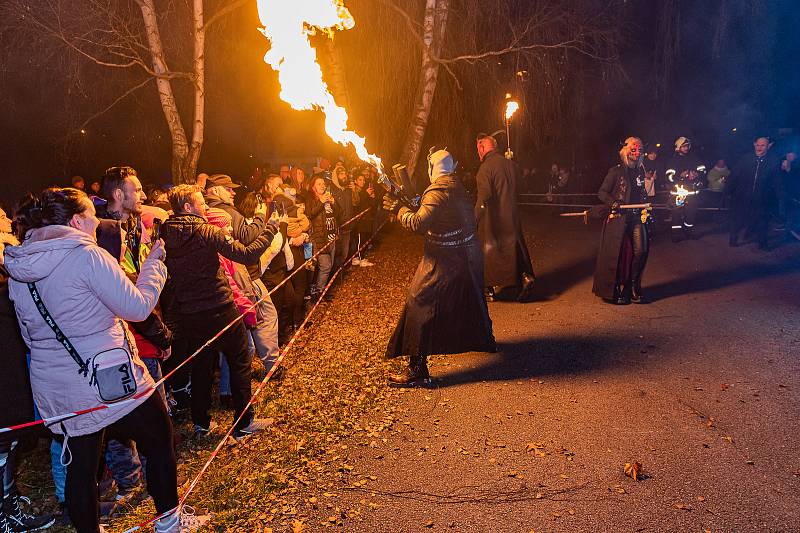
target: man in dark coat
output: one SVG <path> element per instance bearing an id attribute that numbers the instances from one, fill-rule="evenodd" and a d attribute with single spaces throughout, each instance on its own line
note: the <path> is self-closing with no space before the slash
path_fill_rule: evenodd
<path id="1" fill-rule="evenodd" d="M 424 254 L 409 288 L 405 307 L 387 348 L 387 359 L 404 355 L 410 356 L 409 367 L 402 374 L 389 374 L 389 381 L 397 385 L 410 386 L 431 384 L 426 361 L 429 355 L 460 353 L 471 351 L 492 352 L 496 350 L 492 326 L 483 292 L 483 261 L 471 204 L 462 184 L 454 175 L 455 163 L 448 151 L 440 150 L 429 156 L 429 176 L 432 184 L 422 194 L 419 210 L 413 211 L 408 206 L 401 206 L 396 198 L 388 194 L 384 198 L 384 208 L 396 214 L 399 222 L 406 229 L 425 236 Z"/>
<path id="2" fill-rule="evenodd" d="M 596 266 L 593 287 L 593 292 L 608 302 L 616 304 L 643 303 L 641 280 L 649 252 L 649 237 L 648 224 L 650 220 L 649 210 L 637 209 L 620 209 L 621 205 L 641 204 L 649 202 L 645 186 L 646 172 L 642 162 L 642 141 L 635 137 L 629 137 L 620 152 L 621 164 L 610 168 L 598 193 L 599 199 L 605 204 L 607 217 L 603 230 Z"/>
<path id="3" fill-rule="evenodd" d="M 769 206 L 779 188 L 780 173 L 780 161 L 769 152 L 772 145 L 767 137 L 758 137 L 754 143 L 754 150 L 741 158 L 732 169 L 728 190 L 731 196 L 732 218 L 729 244 L 734 247 L 739 245 L 739 236 L 743 229 L 755 235 L 759 246 L 763 250 L 768 248 Z"/>
<path id="4" fill-rule="evenodd" d="M 505 158 L 497 149 L 497 143 L 494 137 L 482 134 L 477 138 L 477 150 L 482 163 L 477 175 L 477 201 L 475 207 L 478 235 L 483 247 L 485 262 L 485 279 L 484 283 L 489 301 L 510 291 L 516 294 L 518 301 L 525 301 L 531 296 L 535 279 L 531 261 L 522 232 L 516 201 L 516 190 L 519 174 L 519 167 L 514 162 Z"/>

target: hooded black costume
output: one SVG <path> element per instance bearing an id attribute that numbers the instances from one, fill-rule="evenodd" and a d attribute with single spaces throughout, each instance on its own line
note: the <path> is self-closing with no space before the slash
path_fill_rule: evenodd
<path id="1" fill-rule="evenodd" d="M 483 258 L 476 234 L 476 226 L 470 201 L 463 186 L 452 173 L 452 159 L 447 152 L 441 151 L 432 155 L 433 160 L 443 157 L 449 161 L 444 167 L 447 173 L 431 170 L 435 179 L 422 195 L 419 209 L 415 212 L 403 206 L 397 213 L 398 222 L 406 229 L 425 236 L 424 254 L 409 288 L 405 306 L 386 351 L 387 359 L 409 354 L 411 358 L 410 367 L 413 379 L 406 379 L 403 384 L 409 384 L 420 379 L 428 380 L 426 361 L 427 355 L 461 353 L 470 351 L 495 352 L 495 342 L 492 326 L 483 292 Z"/>

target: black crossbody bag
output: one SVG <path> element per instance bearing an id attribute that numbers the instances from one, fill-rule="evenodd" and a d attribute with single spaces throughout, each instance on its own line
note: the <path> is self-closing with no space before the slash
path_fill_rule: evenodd
<path id="1" fill-rule="evenodd" d="M 55 334 L 58 341 L 67 351 L 78 366 L 78 372 L 84 377 L 89 377 L 89 385 L 96 388 L 99 399 L 105 403 L 112 403 L 124 400 L 134 395 L 137 389 L 131 354 L 124 348 L 114 348 L 100 352 L 93 357 L 84 361 L 67 337 L 61 330 L 47 309 L 34 282 L 27 285 L 37 309 L 45 321 Z M 126 341 L 130 347 L 127 329 L 120 321 Z"/>

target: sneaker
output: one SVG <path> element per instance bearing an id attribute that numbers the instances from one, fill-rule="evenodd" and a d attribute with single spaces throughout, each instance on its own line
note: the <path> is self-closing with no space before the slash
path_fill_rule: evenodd
<path id="1" fill-rule="evenodd" d="M 13 493 L 3 499 L 3 508 L 0 514 L 4 515 L 11 530 L 16 532 L 29 531 L 37 531 L 43 529 L 48 528 L 54 524 L 56 519 L 53 515 L 46 515 L 38 516 L 32 515 L 26 512 L 21 508 L 20 503 L 22 501 L 30 505 L 30 500 L 17 494 Z"/>
<path id="2" fill-rule="evenodd" d="M 212 520 L 210 515 L 196 515 L 193 507 L 187 505 L 182 507 L 179 511 L 157 520 L 154 526 L 155 533 L 190 533 L 197 530 Z"/>
<path id="3" fill-rule="evenodd" d="M 357 266 L 361 265 L 361 261 L 358 257 L 354 257 L 352 260 L 352 265 Z"/>
<path id="4" fill-rule="evenodd" d="M 270 418 L 262 419 L 254 418 L 249 425 L 241 429 L 238 429 L 233 432 L 233 437 L 237 442 L 242 440 L 247 437 L 260 432 L 274 424 L 274 419 Z"/>
<path id="5" fill-rule="evenodd" d="M 206 437 L 216 429 L 217 425 L 214 421 L 211 421 L 207 428 L 201 425 L 195 424 L 193 429 L 194 433 L 194 438 L 197 439 Z"/>
<path id="6" fill-rule="evenodd" d="M 363 267 L 371 267 L 375 264 L 365 259 L 362 259 L 360 262 L 360 266 Z"/>

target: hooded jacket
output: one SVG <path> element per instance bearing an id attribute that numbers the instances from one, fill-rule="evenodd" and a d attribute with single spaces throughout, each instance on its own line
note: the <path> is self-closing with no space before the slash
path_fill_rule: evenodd
<path id="1" fill-rule="evenodd" d="M 171 310 L 183 314 L 190 314 L 220 308 L 233 302 L 233 296 L 228 279 L 221 267 L 217 253 L 235 262 L 245 264 L 257 263 L 261 255 L 269 246 L 277 231 L 272 223 L 267 224 L 263 232 L 253 242 L 246 246 L 228 235 L 222 229 L 210 224 L 202 217 L 192 214 L 177 214 L 169 217 L 162 225 L 161 236 L 165 243 L 167 255 L 166 261 L 173 298 Z"/>
<path id="2" fill-rule="evenodd" d="M 22 245 L 5 248 L 5 264 L 12 278 L 9 282 L 9 295 L 14 303 L 22 335 L 31 352 L 30 376 L 33 395 L 42 416 L 46 418 L 96 406 L 102 403 L 94 386 L 90 385 L 89 378 L 79 374 L 77 364 L 60 343 L 37 309 L 26 284 L 34 281 L 50 314 L 83 359 L 93 358 L 99 352 L 124 346 L 131 355 L 138 393 L 151 389 L 154 384 L 138 355 L 135 344 L 127 342 L 131 337 L 123 320 L 141 321 L 147 318 L 155 306 L 166 279 L 166 266 L 159 260 L 149 257 L 144 262 L 135 286 L 127 277 L 115 259 L 97 245 L 93 237 L 71 227 L 55 225 L 31 230 Z M 51 431 L 77 436 L 97 432 L 128 414 L 148 398 L 148 393 L 139 398 L 109 405 L 110 408 L 72 418 L 51 427 Z"/>

